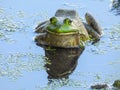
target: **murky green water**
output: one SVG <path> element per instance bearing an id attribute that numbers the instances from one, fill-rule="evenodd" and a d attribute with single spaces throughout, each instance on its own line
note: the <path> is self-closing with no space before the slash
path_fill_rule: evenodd
<path id="1" fill-rule="evenodd" d="M 0 0 L 0 90 L 89 90 L 91 85 L 99 83 L 105 83 L 111 86 L 111 85 L 116 79 L 120 79 L 120 43 L 120 21 L 119 8 L 115 9 L 116 10 L 111 11 L 111 4 L 110 0 L 73 0 L 75 1 L 61 0 L 58 1 L 54 0 L 50 0 L 52 1 L 46 0 L 42 1 L 36 0 L 32 1 L 28 0 L 17 0 L 19 1 L 13 0 Z M 73 9 L 77 10 L 80 16 L 84 21 L 84 13 L 89 12 L 93 14 L 102 27 L 104 32 L 104 35 L 99 42 L 94 45 L 88 44 L 79 59 L 78 62 L 77 66 L 75 70 L 69 77 L 69 79 L 58 80 L 48 81 L 47 76 L 48 76 L 44 67 L 45 62 L 43 58 L 44 54 L 44 50 L 36 45 L 33 39 L 36 34 L 34 33 L 34 29 L 37 25 L 38 23 L 43 21 L 54 15 L 55 11 L 60 8 Z"/>

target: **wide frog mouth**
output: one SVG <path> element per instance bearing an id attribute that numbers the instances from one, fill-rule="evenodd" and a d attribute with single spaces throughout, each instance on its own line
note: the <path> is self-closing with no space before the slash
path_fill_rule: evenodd
<path id="1" fill-rule="evenodd" d="M 49 22 L 50 20 L 50 22 L 47 27 L 47 31 L 49 31 L 55 33 L 72 33 L 73 31 L 73 33 L 78 31 L 78 30 L 75 26 L 74 24 L 73 26 L 73 21 L 72 20 L 68 18 L 64 18 L 63 20 L 61 19 L 55 18 L 57 17 L 53 17 L 51 18 L 50 18 Z"/>

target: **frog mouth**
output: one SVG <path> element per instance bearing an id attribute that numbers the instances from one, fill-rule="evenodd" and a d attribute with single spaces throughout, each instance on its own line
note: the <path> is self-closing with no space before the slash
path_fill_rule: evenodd
<path id="1" fill-rule="evenodd" d="M 70 35 L 79 34 L 76 30 L 76 32 L 72 32 L 62 33 L 53 32 L 48 30 L 46 31 L 50 34 L 57 35 L 64 35 L 62 36 L 66 35 Z"/>

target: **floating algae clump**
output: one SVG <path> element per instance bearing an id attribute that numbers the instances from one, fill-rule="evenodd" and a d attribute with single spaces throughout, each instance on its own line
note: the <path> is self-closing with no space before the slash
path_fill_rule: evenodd
<path id="1" fill-rule="evenodd" d="M 113 84 L 113 86 L 120 89 L 120 80 L 115 80 Z"/>

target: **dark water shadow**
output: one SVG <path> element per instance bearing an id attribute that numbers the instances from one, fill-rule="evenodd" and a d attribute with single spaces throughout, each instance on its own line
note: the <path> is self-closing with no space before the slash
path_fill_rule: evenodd
<path id="1" fill-rule="evenodd" d="M 111 11 L 116 15 L 120 15 L 120 0 L 113 0 L 112 3 L 112 7 L 110 11 Z"/>

